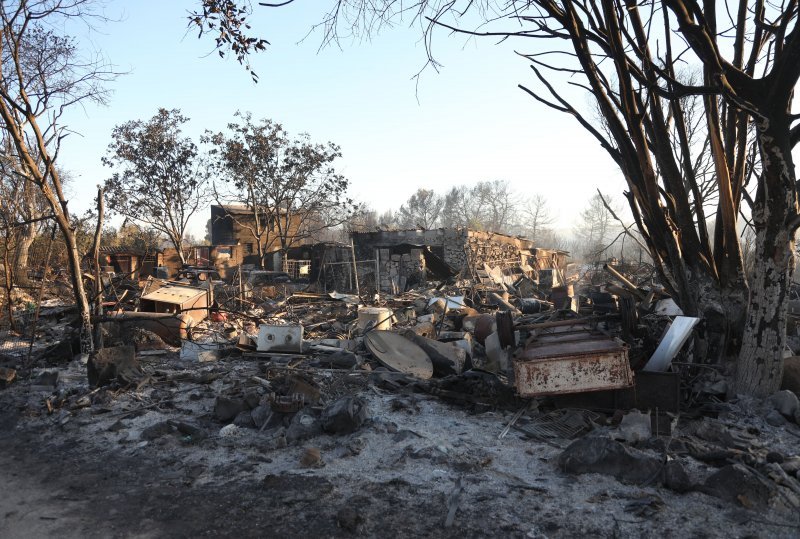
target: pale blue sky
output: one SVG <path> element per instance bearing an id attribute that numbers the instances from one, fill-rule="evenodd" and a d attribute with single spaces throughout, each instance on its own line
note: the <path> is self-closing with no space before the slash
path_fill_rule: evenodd
<path id="1" fill-rule="evenodd" d="M 539 192 L 548 198 L 559 219 L 558 228 L 571 229 L 574 216 L 600 185 L 604 192 L 619 196 L 624 187 L 621 175 L 599 145 L 569 117 L 546 109 L 517 88 L 518 83 L 533 83 L 527 62 L 513 54 L 513 47 L 440 34 L 434 45 L 444 69 L 424 72 L 417 89 L 414 77 L 426 60 L 418 29 L 402 26 L 385 30 L 367 42 L 348 43 L 318 51 L 322 35 L 313 33 L 300 43 L 313 24 L 321 19 L 326 1 L 304 2 L 277 10 L 255 7 L 254 31 L 270 40 L 272 47 L 252 58 L 253 68 L 260 74 L 260 83 L 253 84 L 247 72 L 232 58 L 219 59 L 209 39 L 197 41 L 195 32 L 186 33 L 186 13 L 200 2 L 189 0 L 109 1 L 106 14 L 121 21 L 104 23 L 89 34 L 81 27 L 81 42 L 103 53 L 119 70 L 131 72 L 110 85 L 113 92 L 108 106 L 72 110 L 67 118 L 70 127 L 81 134 L 66 138 L 60 160 L 74 177 L 72 207 L 77 213 L 91 206 L 96 186 L 111 173 L 100 164 L 114 126 L 129 120 L 150 118 L 159 107 L 180 108 L 191 120 L 186 133 L 197 139 L 205 129 L 222 130 L 237 109 L 280 122 L 290 133 L 308 132 L 315 141 L 334 141 L 342 147 L 341 172 L 351 180 L 351 195 L 380 211 L 400 206 L 419 186 L 444 192 L 450 186 L 497 179 L 508 180 L 522 197 Z M 192 232 L 202 238 L 206 211 L 195 222 Z"/>

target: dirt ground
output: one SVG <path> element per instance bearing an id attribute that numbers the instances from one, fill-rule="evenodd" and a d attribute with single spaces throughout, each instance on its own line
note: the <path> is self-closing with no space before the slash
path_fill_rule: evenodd
<path id="1" fill-rule="evenodd" d="M 215 396 L 245 377 L 252 366 L 232 359 L 201 368 L 223 376 L 210 384 L 176 383 L 118 392 L 94 405 L 48 413 L 43 403 L 49 393 L 23 380 L 0 392 L 0 531 L 0 537 L 174 537 L 203 536 L 348 537 L 488 537 L 796 537 L 800 531 L 797 512 L 751 509 L 698 492 L 680 494 L 657 485 L 630 485 L 599 474 L 569 475 L 559 470 L 556 460 L 569 440 L 532 441 L 513 429 L 503 439 L 498 436 L 513 417 L 513 411 L 472 411 L 429 395 L 397 394 L 379 389 L 354 373 L 330 374 L 331 388 L 360 395 L 368 405 L 369 420 L 358 431 L 347 435 L 319 434 L 290 444 L 273 431 L 225 426 L 213 417 Z M 60 386 L 78 394 L 88 391 L 80 364 L 61 369 Z M 769 431 L 759 443 L 790 453 L 798 438 Z M 708 470 L 696 465 L 692 470 L 699 480 Z M 309 452 L 319 451 L 320 459 L 307 460 Z"/>

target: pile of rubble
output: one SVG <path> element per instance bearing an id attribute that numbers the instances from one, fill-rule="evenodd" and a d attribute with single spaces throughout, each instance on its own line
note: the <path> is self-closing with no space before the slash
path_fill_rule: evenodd
<path id="1" fill-rule="evenodd" d="M 80 355 L 68 323 L 69 309 L 41 310 L 39 332 L 55 342 L 38 342 L 32 359 L 7 351 L 0 372 L 3 405 L 19 411 L 17 429 L 58 427 L 99 451 L 114 448 L 131 455 L 169 451 L 183 463 L 185 485 L 196 485 L 259 470 L 276 489 L 286 478 L 311 473 L 355 496 L 365 482 L 404 480 L 440 493 L 446 499 L 436 519 L 442 527 L 490 533 L 484 522 L 465 516 L 483 502 L 506 510 L 503 530 L 538 536 L 613 533 L 633 517 L 654 531 L 679 523 L 669 506 L 700 519 L 720 503 L 735 513 L 714 515 L 721 536 L 733 525 L 739 534 L 760 532 L 765 520 L 771 521 L 770 535 L 795 535 L 800 525 L 799 405 L 795 392 L 787 388 L 764 401 L 728 398 L 724 374 L 693 356 L 692 335 L 702 320 L 685 316 L 658 286 L 640 286 L 609 266 L 610 283 L 581 287 L 576 282 L 548 288 L 528 274 L 485 268 L 486 280 L 455 280 L 390 296 L 342 294 L 290 290 L 265 300 L 215 302 L 210 294 L 182 295 L 186 283 L 163 283 L 157 288 L 125 294 L 133 310 L 151 299 L 157 312 L 113 311 L 101 319 L 104 347 L 90 356 Z M 525 513 L 493 497 L 509 490 L 538 493 L 543 518 L 537 528 Z M 561 497 L 578 506 L 601 505 L 609 511 L 590 526 L 557 514 Z M 381 525 L 343 506 L 334 517 L 339 528 L 377 533 Z M 240 462 L 252 463 L 233 474 L 227 462 Z M 187 311 L 163 309 L 159 305 L 187 305 Z M 354 479 L 368 469 L 369 478 Z"/>

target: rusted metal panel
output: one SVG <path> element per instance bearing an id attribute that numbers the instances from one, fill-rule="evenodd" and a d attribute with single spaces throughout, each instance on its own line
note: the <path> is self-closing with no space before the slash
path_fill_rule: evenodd
<path id="1" fill-rule="evenodd" d="M 541 336 L 524 350 L 514 361 L 515 385 L 520 396 L 527 397 L 606 390 L 630 387 L 633 383 L 633 375 L 630 368 L 627 347 L 619 342 L 600 334 L 584 331 Z"/>
<path id="2" fill-rule="evenodd" d="M 190 287 L 171 285 L 166 285 L 141 297 L 144 300 L 181 304 L 187 301 L 207 293 L 205 289 Z"/>
<path id="3" fill-rule="evenodd" d="M 140 302 L 140 307 L 143 312 L 170 313 L 188 313 L 196 322 L 205 319 L 208 313 L 209 301 L 209 291 L 205 289 L 185 286 L 167 285 L 141 297 Z"/>

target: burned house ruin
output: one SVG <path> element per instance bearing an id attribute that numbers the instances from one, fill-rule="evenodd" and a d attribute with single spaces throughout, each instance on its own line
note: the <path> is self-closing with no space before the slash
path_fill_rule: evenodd
<path id="1" fill-rule="evenodd" d="M 440 228 L 429 230 L 418 229 L 365 232 L 355 232 L 351 234 L 359 271 L 359 280 L 366 286 L 371 286 L 380 292 L 397 293 L 423 284 L 431 277 L 438 279 L 460 276 L 477 280 L 483 280 L 489 277 L 487 271 L 496 270 L 522 273 L 537 280 L 539 272 L 555 271 L 563 273 L 568 255 L 566 251 L 537 248 L 531 240 L 525 238 L 467 228 Z"/>

